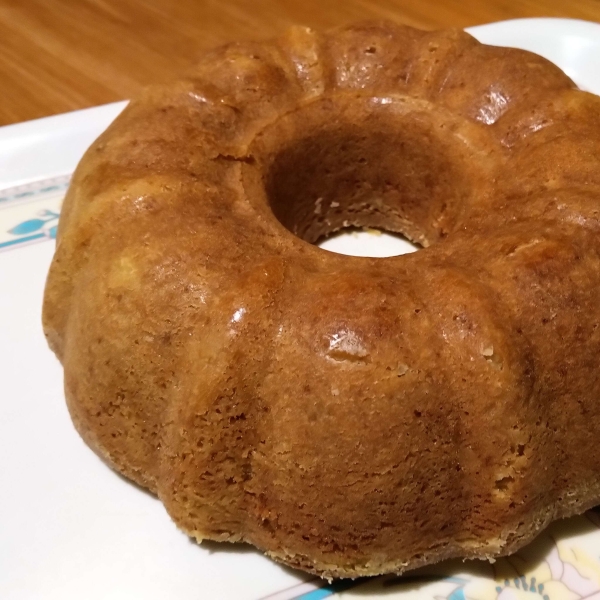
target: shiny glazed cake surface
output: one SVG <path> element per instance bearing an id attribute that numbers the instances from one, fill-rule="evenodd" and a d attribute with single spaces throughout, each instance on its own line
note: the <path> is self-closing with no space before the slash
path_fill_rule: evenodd
<path id="1" fill-rule="evenodd" d="M 182 80 L 147 89 L 89 149 L 79 166 L 65 202 L 44 302 L 44 327 L 50 345 L 64 365 L 66 398 L 75 425 L 86 442 L 115 469 L 157 494 L 178 526 L 197 540 L 248 541 L 283 563 L 330 577 L 398 572 L 451 557 L 491 557 L 517 550 L 553 519 L 581 512 L 600 501 L 597 400 L 600 396 L 600 305 L 596 299 L 600 280 L 600 98 L 580 91 L 555 65 L 524 51 L 484 46 L 460 31 L 423 32 L 389 23 L 363 23 L 321 34 L 299 27 L 273 42 L 236 44 L 215 50 Z M 399 232 L 424 248 L 416 253 L 382 260 L 331 254 L 311 244 L 350 225 Z"/>

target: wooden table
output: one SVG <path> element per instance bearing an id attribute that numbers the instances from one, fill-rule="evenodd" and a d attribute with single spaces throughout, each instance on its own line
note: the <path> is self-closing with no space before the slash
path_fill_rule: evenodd
<path id="1" fill-rule="evenodd" d="M 267 37 L 280 32 L 293 22 L 323 28 L 363 18 L 387 18 L 423 28 L 463 27 L 512 18 L 540 16 L 566 17 L 600 21 L 600 0 L 417 0 L 0 0 L 0 125 L 26 120 L 132 97 L 145 84 L 166 79 L 186 68 L 207 48 L 227 41 Z"/>

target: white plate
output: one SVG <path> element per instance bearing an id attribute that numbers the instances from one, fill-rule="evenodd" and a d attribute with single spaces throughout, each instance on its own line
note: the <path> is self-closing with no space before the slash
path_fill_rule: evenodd
<path id="1" fill-rule="evenodd" d="M 344 597 L 484 599 L 501 598 L 600 598 L 600 534 L 595 513 L 554 524 L 535 543 L 512 558 L 489 563 L 445 563 L 403 578 L 379 578 L 366 582 L 343 582 L 331 586 L 278 566 L 250 548 L 222 545 L 197 546 L 176 530 L 159 502 L 114 474 L 89 451 L 72 428 L 62 393 L 62 370 L 46 346 L 40 327 L 40 308 L 45 276 L 53 251 L 52 243 L 36 243 L 52 239 L 67 180 L 84 150 L 125 106 L 123 102 L 0 129 L 0 251 L 0 393 L 0 598 L 29 600 L 162 599 L 190 600 L 215 599 L 256 600 L 260 598 L 317 600 L 336 593 Z M 483 42 L 531 49 L 557 63 L 582 87 L 600 94 L 600 25 L 572 20 L 530 19 L 491 24 L 469 30 Z M 342 238 L 334 243 L 336 251 L 374 255 L 398 253 L 397 239 L 366 234 Z"/>

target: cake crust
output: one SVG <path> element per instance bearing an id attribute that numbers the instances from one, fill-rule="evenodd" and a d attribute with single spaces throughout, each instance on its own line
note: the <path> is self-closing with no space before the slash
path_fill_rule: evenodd
<path id="1" fill-rule="evenodd" d="M 49 345 L 64 365 L 66 399 L 73 422 L 86 443 L 116 470 L 159 496 L 176 524 L 195 540 L 248 541 L 279 562 L 327 577 L 351 577 L 403 571 L 451 557 L 491 558 L 516 551 L 553 520 L 582 512 L 600 501 L 597 400 L 600 396 L 600 235 L 600 98 L 581 91 L 554 64 L 525 51 L 485 46 L 461 31 L 424 32 L 387 22 L 357 24 L 321 34 L 299 26 L 272 42 L 235 44 L 214 50 L 180 81 L 146 89 L 89 149 L 77 169 L 64 204 L 44 299 L 43 322 Z M 376 259 L 335 255 L 313 245 L 323 237 L 349 226 L 379 228 L 405 235 L 424 249 L 411 255 Z"/>

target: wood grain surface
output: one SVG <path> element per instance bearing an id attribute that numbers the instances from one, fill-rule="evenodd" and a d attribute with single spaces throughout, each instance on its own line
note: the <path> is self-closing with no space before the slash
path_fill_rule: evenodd
<path id="1" fill-rule="evenodd" d="M 209 47 L 232 40 L 261 39 L 279 33 L 292 23 L 324 28 L 366 18 L 386 18 L 427 29 L 469 26 L 513 18 L 541 16 L 568 17 L 600 22 L 600 0 L 246 0 L 0 0 L 0 125 L 32 119 L 131 97 L 145 84 L 170 78 L 190 65 Z"/>

